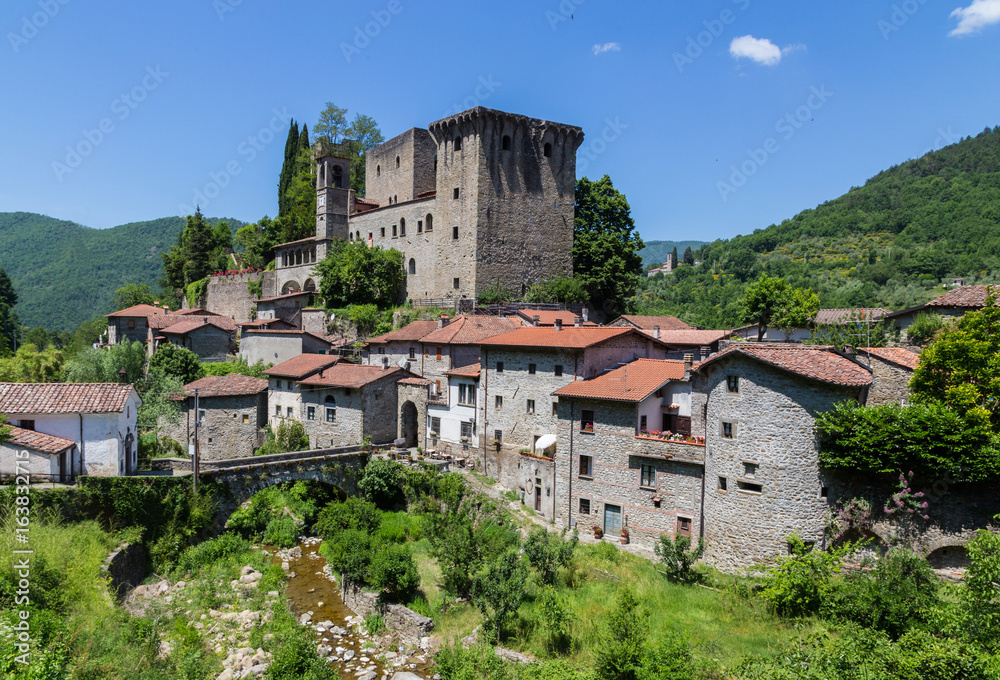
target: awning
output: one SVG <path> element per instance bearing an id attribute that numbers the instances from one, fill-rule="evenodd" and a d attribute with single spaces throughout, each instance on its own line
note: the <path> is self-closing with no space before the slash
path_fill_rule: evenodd
<path id="1" fill-rule="evenodd" d="M 557 437 L 553 434 L 547 434 L 540 437 L 535 443 L 535 451 L 542 451 L 554 447 L 557 442 Z"/>

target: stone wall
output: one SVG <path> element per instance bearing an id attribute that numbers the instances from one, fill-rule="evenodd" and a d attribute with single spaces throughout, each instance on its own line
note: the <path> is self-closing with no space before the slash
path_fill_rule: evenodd
<path id="1" fill-rule="evenodd" d="M 906 402 L 909 398 L 909 381 L 913 374 L 912 370 L 898 365 L 875 356 L 871 355 L 871 368 L 873 375 L 873 384 L 869 390 L 865 404 L 869 406 L 890 403 L 900 404 Z M 866 357 L 860 354 L 859 359 L 863 362 Z"/>
<path id="2" fill-rule="evenodd" d="M 360 388 L 303 388 L 297 414 L 292 417 L 303 424 L 311 442 L 318 446 L 347 446 L 360 443 L 366 434 L 376 443 L 389 443 L 397 437 L 397 424 L 394 418 L 397 411 L 397 393 L 395 382 L 402 377 L 401 371 L 394 373 Z M 335 422 L 327 421 L 327 407 L 335 407 Z M 272 415 L 272 426 L 283 419 Z M 313 409 L 311 418 L 309 409 Z M 326 400 L 332 398 L 332 402 Z"/>
<path id="3" fill-rule="evenodd" d="M 429 636 L 433 629 L 433 620 L 419 614 L 400 604 L 382 602 L 378 593 L 367 591 L 343 579 L 342 582 L 341 595 L 345 605 L 358 615 L 364 617 L 376 613 L 381 615 L 389 630 L 398 634 L 404 643 L 420 645 L 420 638 Z"/>
<path id="4" fill-rule="evenodd" d="M 248 285 L 250 281 L 258 282 L 262 279 L 264 272 L 237 274 L 209 277 L 206 293 L 205 309 L 214 313 L 233 318 L 236 323 L 244 323 L 252 320 L 252 313 L 255 308 L 255 297 L 250 293 Z"/>
<path id="5" fill-rule="evenodd" d="M 558 498 L 556 520 L 566 528 L 574 523 L 582 532 L 595 525 L 605 528 L 607 505 L 620 508 L 622 524 L 629 529 L 631 541 L 650 546 L 664 533 L 674 535 L 681 519 L 686 520 L 693 539 L 702 534 L 701 515 L 705 447 L 636 436 L 636 407 L 635 403 L 580 399 L 562 399 L 559 405 L 559 428 L 556 459 Z M 595 420 L 593 433 L 581 432 L 581 410 L 593 410 Z M 651 465 L 656 472 L 651 486 L 641 487 L 641 465 Z M 581 476 L 580 456 L 590 456 L 592 474 Z M 589 514 L 581 514 L 581 500 L 589 507 Z"/>
<path id="6" fill-rule="evenodd" d="M 142 582 L 145 577 L 145 553 L 142 543 L 125 544 L 120 546 L 108 556 L 101 567 L 101 576 L 109 579 L 109 588 L 118 601 L 123 601 L 129 592 Z"/>
<path id="7" fill-rule="evenodd" d="M 705 560 L 727 573 L 787 553 L 787 537 L 795 531 L 806 541 L 822 543 L 827 500 L 822 495 L 827 484 L 820 472 L 818 461 L 818 440 L 814 425 L 814 413 L 831 410 L 837 402 L 860 397 L 858 389 L 843 388 L 796 377 L 735 353 L 695 373 L 693 389 L 707 394 L 705 489 L 704 512 L 706 547 Z M 728 393 L 727 375 L 739 376 L 739 393 Z M 724 422 L 732 424 L 732 438 L 722 437 Z M 726 489 L 720 488 L 724 478 Z"/>
<path id="8" fill-rule="evenodd" d="M 267 424 L 267 390 L 255 395 L 241 395 L 200 398 L 199 408 L 205 412 L 200 433 L 199 454 L 201 460 L 223 460 L 250 456 L 257 447 L 258 431 Z M 177 424 L 161 421 L 160 434 L 179 442 L 186 451 L 188 444 L 193 443 L 194 429 L 194 398 L 188 398 L 183 402 L 181 418 Z"/>
<path id="9" fill-rule="evenodd" d="M 413 128 L 366 152 L 366 197 L 376 201 L 383 206 L 389 205 L 391 198 L 393 203 L 411 201 L 421 193 L 435 189 L 435 176 L 434 159 L 436 148 L 435 142 L 426 129 Z"/>

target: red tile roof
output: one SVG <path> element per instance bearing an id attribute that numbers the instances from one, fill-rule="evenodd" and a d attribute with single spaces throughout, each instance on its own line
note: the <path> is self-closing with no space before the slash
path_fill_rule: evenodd
<path id="1" fill-rule="evenodd" d="M 265 370 L 265 374 L 275 377 L 286 377 L 296 379 L 302 379 L 312 374 L 336 364 L 341 358 L 335 356 L 315 354 L 302 354 Z"/>
<path id="2" fill-rule="evenodd" d="M 222 376 L 207 376 L 187 384 L 185 388 L 188 396 L 194 396 L 194 390 L 198 389 L 200 398 L 224 396 L 232 396 L 255 395 L 268 389 L 268 380 L 234 373 Z"/>
<path id="3" fill-rule="evenodd" d="M 703 330 L 691 329 L 689 330 L 675 330 L 661 331 L 660 336 L 660 341 L 670 345 L 683 346 L 704 346 L 713 344 L 732 335 L 732 331 L 720 330 Z M 644 330 L 640 331 L 649 337 L 653 337 L 654 331 Z"/>
<path id="4" fill-rule="evenodd" d="M 150 328 L 154 330 L 160 330 L 168 328 L 176 324 L 183 323 L 210 323 L 226 331 L 232 332 L 236 330 L 236 325 L 232 318 L 224 316 L 203 316 L 168 314 L 170 315 L 151 316 L 147 317 L 147 322 Z"/>
<path id="5" fill-rule="evenodd" d="M 273 330 L 296 330 L 294 325 L 281 319 L 259 319 L 252 321 L 239 323 L 235 324 L 242 329 L 254 330 L 257 329 L 266 330 L 273 327 Z"/>
<path id="6" fill-rule="evenodd" d="M 379 206 L 379 203 L 375 200 L 364 197 L 355 196 L 355 202 L 377 207 Z"/>
<path id="7" fill-rule="evenodd" d="M 927 306 L 932 307 L 936 306 L 980 308 L 985 306 L 988 292 L 987 288 L 992 288 L 997 300 L 996 305 L 1000 305 L 1000 286 L 974 285 L 956 287 L 942 296 L 928 302 Z"/>
<path id="8" fill-rule="evenodd" d="M 122 412 L 130 395 L 134 389 L 131 384 L 101 383 L 0 383 L 0 413 L 7 414 L 103 413 Z"/>
<path id="9" fill-rule="evenodd" d="M 741 354 L 779 369 L 810 379 L 829 384 L 852 387 L 872 385 L 872 377 L 869 370 L 857 363 L 835 352 L 828 346 L 770 343 L 738 342 L 695 365 L 695 371 L 733 354 Z"/>
<path id="10" fill-rule="evenodd" d="M 418 341 L 436 329 L 437 325 L 437 320 L 418 320 L 412 322 L 406 326 L 391 332 L 368 339 L 367 343 L 372 344 L 383 344 L 394 341 Z"/>
<path id="11" fill-rule="evenodd" d="M 483 340 L 479 343 L 484 346 L 500 346 L 538 348 L 556 348 L 581 349 L 602 343 L 614 338 L 627 335 L 640 335 L 645 339 L 656 341 L 633 328 L 583 327 L 564 326 L 560 332 L 553 327 L 527 327 Z"/>
<path id="12" fill-rule="evenodd" d="M 446 375 L 460 377 L 479 378 L 481 371 L 481 366 L 479 362 L 468 366 L 452 369 L 445 372 Z"/>
<path id="13" fill-rule="evenodd" d="M 882 308 L 836 308 L 832 309 L 820 309 L 813 320 L 816 325 L 843 325 L 858 320 L 864 320 L 877 321 L 892 311 Z"/>
<path id="14" fill-rule="evenodd" d="M 423 378 L 413 377 L 407 377 L 409 378 L 404 378 L 398 381 L 398 384 L 425 386 L 432 384 L 432 381 Z"/>
<path id="15" fill-rule="evenodd" d="M 235 324 L 231 319 L 229 324 L 217 323 L 215 319 L 222 319 L 225 317 L 202 317 L 197 320 L 194 319 L 181 321 L 162 329 L 160 333 L 176 335 L 185 335 L 193 331 L 208 327 L 212 327 L 224 332 L 232 332 L 235 328 Z M 231 329 L 224 327 L 230 325 L 234 327 Z"/>
<path id="16" fill-rule="evenodd" d="M 163 316 L 169 313 L 163 308 L 145 304 L 141 304 L 130 307 L 105 315 L 107 318 L 120 317 L 145 317 L 155 315 Z"/>
<path id="17" fill-rule="evenodd" d="M 661 331 L 674 330 L 694 330 L 691 326 L 677 318 L 672 316 L 653 316 L 631 315 L 623 315 L 618 318 L 627 321 L 629 325 L 642 329 L 651 330 L 656 326 L 660 327 Z M 608 325 L 616 325 L 616 321 Z"/>
<path id="18" fill-rule="evenodd" d="M 558 396 L 633 402 L 640 402 L 670 381 L 684 379 L 684 361 L 637 359 L 623 366 L 619 367 L 590 379 L 572 382 L 553 393 Z"/>
<path id="19" fill-rule="evenodd" d="M 205 309 L 197 308 L 193 308 L 191 309 L 184 309 L 173 312 L 171 314 L 182 315 L 188 315 L 211 316 L 222 316 L 218 314 Z"/>
<path id="20" fill-rule="evenodd" d="M 539 326 L 554 326 L 557 320 L 561 320 L 563 326 L 574 326 L 577 315 L 569 311 L 522 309 L 518 309 L 516 313 L 522 320 L 525 325 L 529 325 L 533 324 L 533 316 L 539 316 Z M 594 327 L 599 325 L 593 322 L 587 321 L 582 324 L 588 327 Z"/>
<path id="21" fill-rule="evenodd" d="M 424 343 L 435 344 L 478 344 L 481 340 L 523 327 L 519 321 L 513 318 L 505 318 L 489 315 L 458 315 L 442 328 L 434 330 L 419 340 Z"/>
<path id="22" fill-rule="evenodd" d="M 340 363 L 297 382 L 303 385 L 324 387 L 359 388 L 384 378 L 391 376 L 398 377 L 408 375 L 400 366 L 384 369 L 380 366 L 363 365 L 346 363 Z"/>
<path id="23" fill-rule="evenodd" d="M 915 370 L 919 361 L 919 354 L 905 348 L 897 347 L 859 348 L 856 349 L 859 355 L 863 353 L 868 353 L 881 359 L 887 361 L 894 363 L 911 370 Z"/>
<path id="24" fill-rule="evenodd" d="M 57 454 L 76 445 L 73 441 L 17 427 L 11 425 L 9 444 L 48 454 Z"/>

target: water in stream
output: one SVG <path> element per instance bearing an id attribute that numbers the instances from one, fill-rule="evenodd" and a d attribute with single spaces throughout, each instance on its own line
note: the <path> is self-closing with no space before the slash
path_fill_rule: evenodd
<path id="1" fill-rule="evenodd" d="M 332 667 L 337 668 L 344 679 L 379 680 L 392 680 L 395 674 L 408 672 L 419 678 L 432 678 L 429 655 L 418 648 L 402 645 L 390 631 L 374 637 L 365 633 L 362 626 L 363 619 L 344 604 L 337 585 L 329 574 L 326 559 L 318 552 L 321 538 L 305 538 L 294 549 L 272 553 L 277 564 L 287 568 L 288 579 L 286 593 L 293 611 L 297 619 L 314 630 L 321 655 L 326 656 Z"/>

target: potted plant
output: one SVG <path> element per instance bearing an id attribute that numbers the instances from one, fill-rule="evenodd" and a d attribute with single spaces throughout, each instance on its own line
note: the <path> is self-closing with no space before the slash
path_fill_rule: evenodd
<path id="1" fill-rule="evenodd" d="M 629 544 L 629 530 L 626 528 L 622 528 L 620 534 L 620 540 L 621 544 Z"/>
<path id="2" fill-rule="evenodd" d="M 498 439 L 494 439 L 493 443 L 495 447 L 499 450 L 501 446 L 501 441 Z"/>
<path id="3" fill-rule="evenodd" d="M 603 528 L 598 525 L 594 525 L 592 528 L 595 539 L 603 539 Z"/>

